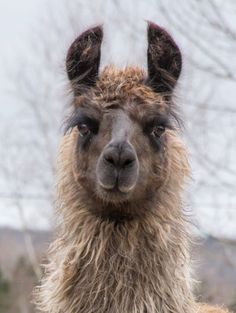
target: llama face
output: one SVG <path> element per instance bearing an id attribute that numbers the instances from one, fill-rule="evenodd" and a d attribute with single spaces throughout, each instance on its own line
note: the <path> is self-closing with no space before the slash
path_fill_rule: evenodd
<path id="1" fill-rule="evenodd" d="M 92 93 L 89 95 L 95 99 L 87 99 L 88 103 L 81 103 L 81 98 L 79 98 L 79 104 L 75 109 L 71 119 L 68 122 L 68 128 L 73 128 L 76 135 L 75 151 L 74 168 L 75 176 L 80 184 L 91 194 L 95 193 L 96 196 L 107 202 L 119 203 L 123 201 L 140 199 L 148 192 L 155 191 L 156 187 L 160 185 L 161 175 L 161 170 L 164 166 L 165 158 L 166 134 L 172 128 L 170 115 L 168 118 L 167 107 L 160 97 L 158 104 L 155 95 L 152 103 L 146 101 L 144 92 L 143 98 L 136 99 L 129 94 L 123 94 L 123 99 L 117 96 L 115 102 L 105 100 L 103 96 L 109 85 L 106 85 L 106 90 L 100 91 L 100 99 Z M 138 85 L 133 84 L 133 91 L 134 93 Z M 150 87 L 140 86 L 146 91 Z M 118 88 L 117 85 L 112 85 L 112 88 Z M 124 77 L 127 74 L 123 72 Z M 148 91 L 152 94 L 152 90 Z"/>
<path id="2" fill-rule="evenodd" d="M 121 70 L 111 66 L 106 67 L 100 75 L 98 75 L 102 34 L 101 27 L 83 33 L 72 45 L 67 55 L 67 69 L 74 93 L 74 101 L 73 112 L 67 123 L 67 128 L 72 130 L 71 134 L 74 139 L 72 153 L 73 160 L 73 171 L 76 182 L 87 199 L 90 195 L 91 210 L 95 207 L 98 212 L 106 215 L 117 214 L 117 210 L 127 217 L 142 214 L 147 208 L 147 203 L 152 201 L 169 176 L 170 151 L 168 147 L 176 134 L 171 93 L 181 69 L 181 56 L 177 47 L 168 34 L 157 26 L 149 24 L 148 69 L 148 78 L 142 70 L 132 67 Z"/>

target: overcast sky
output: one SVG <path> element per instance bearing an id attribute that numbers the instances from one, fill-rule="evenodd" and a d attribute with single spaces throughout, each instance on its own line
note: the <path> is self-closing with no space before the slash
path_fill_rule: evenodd
<path id="1" fill-rule="evenodd" d="M 45 6 L 46 0 L 19 0 L 21 1 L 13 0 L 0 0 L 0 41 L 1 45 L 0 52 L 0 66 L 2 70 L 0 73 L 0 97 L 1 103 L 0 116 L 1 118 L 5 116 L 13 110 L 17 110 L 17 108 L 10 99 L 7 94 L 9 77 L 11 73 L 16 67 L 22 54 L 27 53 L 27 47 L 29 43 L 29 38 L 34 21 L 38 19 Z M 9 69 L 9 73 L 5 72 Z"/>
<path id="2" fill-rule="evenodd" d="M 29 39 L 34 21 L 38 19 L 45 6 L 46 0 L 0 0 L 0 41 L 1 45 L 0 52 L 0 68 L 2 69 L 0 72 L 0 117 L 1 121 L 9 120 L 9 127 L 14 127 L 14 119 L 17 113 L 22 110 L 20 103 L 15 103 L 9 93 L 9 81 L 11 80 L 11 76 L 17 66 L 22 54 L 27 53 L 27 47 L 29 44 Z M 19 212 L 15 208 L 10 199 L 0 197 L 0 225 L 17 227 L 21 227 L 21 221 L 19 217 Z M 47 218 L 40 213 L 35 211 L 33 203 L 26 203 L 27 210 L 26 211 L 27 219 L 32 221 L 34 223 L 38 223 L 42 227 L 47 227 L 48 223 Z M 0 190 L 6 192 L 6 182 L 0 178 Z M 42 209 L 45 205 L 42 200 Z M 4 149 L 2 145 L 0 149 Z"/>

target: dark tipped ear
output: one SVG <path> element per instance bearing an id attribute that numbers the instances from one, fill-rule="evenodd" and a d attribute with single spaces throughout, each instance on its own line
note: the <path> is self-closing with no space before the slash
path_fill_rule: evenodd
<path id="1" fill-rule="evenodd" d="M 148 22 L 148 48 L 147 52 L 148 64 L 148 81 L 152 88 L 157 92 L 171 92 L 175 86 L 178 79 L 180 75 L 182 66 L 182 60 L 181 53 L 177 45 L 169 34 L 163 29 L 154 23 Z"/>
<path id="2" fill-rule="evenodd" d="M 77 86 L 81 86 L 88 87 L 95 85 L 98 75 L 100 60 L 101 50 L 101 46 L 103 35 L 103 31 L 101 26 L 97 26 L 99 27 L 92 28 L 88 30 L 83 33 L 73 42 L 68 51 L 66 61 L 66 68 L 69 80 L 72 82 L 72 86 L 76 89 Z"/>

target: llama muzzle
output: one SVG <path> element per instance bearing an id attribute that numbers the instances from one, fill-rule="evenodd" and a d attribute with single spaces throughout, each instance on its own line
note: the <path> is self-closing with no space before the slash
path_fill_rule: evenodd
<path id="1" fill-rule="evenodd" d="M 126 194 L 133 190 L 136 184 L 138 178 L 139 166 L 137 155 L 134 148 L 129 142 L 125 141 L 113 141 L 104 148 L 98 161 L 96 172 L 99 186 L 109 193 L 115 193 Z"/>

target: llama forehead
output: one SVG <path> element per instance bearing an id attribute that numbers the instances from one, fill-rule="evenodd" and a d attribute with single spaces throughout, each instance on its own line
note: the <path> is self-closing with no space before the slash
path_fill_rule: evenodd
<path id="1" fill-rule="evenodd" d="M 95 109 L 102 114 L 112 111 L 118 111 L 114 109 L 122 109 L 136 119 L 143 119 L 143 116 L 160 114 L 161 115 L 166 115 L 168 110 L 168 105 L 161 94 L 154 92 L 149 86 L 145 85 L 146 76 L 144 71 L 137 67 L 127 67 L 123 69 L 120 69 L 113 66 L 107 66 L 100 75 L 95 88 L 91 89 L 86 95 L 75 99 L 75 106 L 80 107 L 81 105 L 87 107 L 87 109 Z"/>
<path id="2" fill-rule="evenodd" d="M 99 76 L 99 81 L 106 84 L 110 84 L 112 82 L 118 83 L 130 82 L 137 83 L 143 81 L 146 77 L 145 71 L 138 67 L 132 66 L 128 66 L 124 68 L 119 68 L 117 67 L 112 65 L 108 65 L 102 70 L 100 75 Z"/>
<path id="3" fill-rule="evenodd" d="M 161 102 L 162 98 L 160 94 L 155 93 L 151 88 L 145 85 L 146 75 L 142 69 L 138 67 L 128 67 L 121 69 L 114 66 L 107 66 L 101 73 L 97 82 L 96 87 L 96 94 L 98 102 L 101 102 L 101 105 L 105 106 L 110 103 L 115 103 L 122 100 L 126 102 L 134 100 L 138 103 L 152 103 L 157 101 Z"/>
<path id="4" fill-rule="evenodd" d="M 103 120 L 108 122 L 110 119 L 111 125 L 116 122 L 117 121 L 123 121 L 126 126 L 128 120 L 130 122 L 135 121 L 142 124 L 146 121 L 150 121 L 155 118 L 159 118 L 163 120 L 169 118 L 169 111 L 168 106 L 165 102 L 158 100 L 148 103 L 145 102 L 145 100 L 128 98 L 124 99 L 117 97 L 114 99 L 91 99 L 88 97 L 85 101 L 81 101 L 76 110 L 74 115 L 79 115 L 82 113 L 91 117 L 99 121 Z"/>

